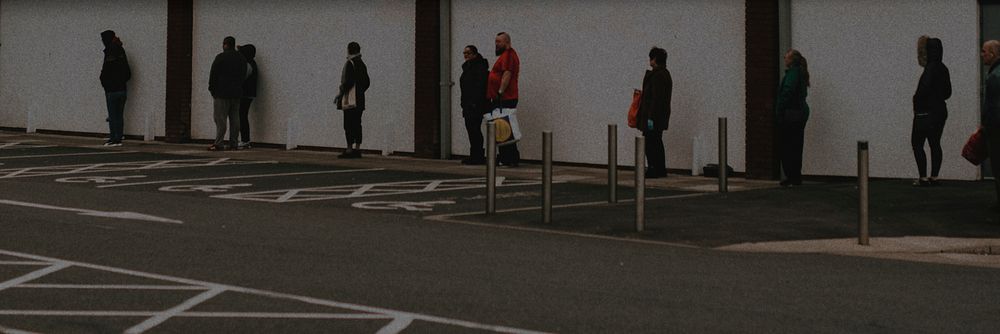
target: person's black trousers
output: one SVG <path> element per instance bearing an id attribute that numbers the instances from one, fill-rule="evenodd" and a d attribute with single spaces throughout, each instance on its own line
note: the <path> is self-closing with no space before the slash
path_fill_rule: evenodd
<path id="1" fill-rule="evenodd" d="M 1000 127 L 989 127 L 984 129 L 988 146 L 988 151 L 991 168 L 995 184 L 997 196 L 997 204 L 1000 205 L 1000 159 L 995 158 L 1000 156 Z"/>
<path id="2" fill-rule="evenodd" d="M 481 113 L 473 112 L 463 111 L 465 125 L 470 143 L 469 158 L 474 160 L 485 161 L 484 143 L 484 139 L 481 128 L 483 118 Z"/>
<path id="3" fill-rule="evenodd" d="M 801 183 L 801 174 L 803 151 L 805 122 L 783 122 L 780 125 L 780 157 L 781 165 L 787 180 L 793 183 Z M 720 172 L 724 168 L 720 165 Z"/>
<path id="4" fill-rule="evenodd" d="M 920 178 L 927 178 L 927 158 L 924 149 L 924 141 L 928 142 L 931 150 L 931 176 L 936 178 L 939 174 L 943 158 L 943 153 L 940 142 L 945 123 L 945 119 L 936 120 L 929 115 L 919 115 L 914 117 L 911 135 L 911 143 Z"/>
<path id="5" fill-rule="evenodd" d="M 667 170 L 666 169 L 665 150 L 662 137 L 664 131 L 648 130 L 643 132 L 643 136 L 645 137 L 645 145 L 644 149 L 649 170 L 647 173 L 659 175 L 666 175 Z"/>
<path id="6" fill-rule="evenodd" d="M 248 119 L 248 114 L 253 98 L 244 97 L 241 100 L 239 112 L 240 122 L 240 133 L 241 141 L 249 143 L 250 141 L 250 127 Z"/>
<path id="7" fill-rule="evenodd" d="M 346 142 L 349 147 L 353 144 L 361 144 L 362 140 L 362 123 L 361 121 L 363 110 L 355 109 L 348 110 L 344 110 L 344 120 L 343 125 L 345 132 Z"/>
<path id="8" fill-rule="evenodd" d="M 520 154 L 516 143 L 512 143 L 504 146 L 499 146 L 498 160 L 500 164 L 511 166 L 516 166 L 519 164 Z M 500 108 L 516 108 L 517 106 L 518 100 L 509 100 L 500 102 Z"/>

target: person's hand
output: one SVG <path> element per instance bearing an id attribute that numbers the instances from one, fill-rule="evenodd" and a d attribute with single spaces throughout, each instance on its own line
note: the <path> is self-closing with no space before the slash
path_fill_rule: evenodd
<path id="1" fill-rule="evenodd" d="M 647 130 L 653 130 L 654 127 L 653 122 L 651 119 L 648 119 L 647 122 Z"/>

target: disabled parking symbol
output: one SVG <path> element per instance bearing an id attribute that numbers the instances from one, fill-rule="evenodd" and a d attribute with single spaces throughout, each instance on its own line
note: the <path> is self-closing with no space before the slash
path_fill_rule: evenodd
<path id="1" fill-rule="evenodd" d="M 361 209 L 380 210 L 393 210 L 404 209 L 408 211 L 424 212 L 433 211 L 433 207 L 436 205 L 442 205 L 455 204 L 455 202 L 445 200 L 443 201 L 411 202 L 412 201 L 382 201 L 360 202 L 352 204 L 352 207 Z"/>

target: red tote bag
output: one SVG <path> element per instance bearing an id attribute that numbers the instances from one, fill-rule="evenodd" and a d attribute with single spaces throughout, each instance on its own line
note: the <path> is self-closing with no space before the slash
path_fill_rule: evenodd
<path id="1" fill-rule="evenodd" d="M 629 128 L 637 128 L 637 120 L 639 108 L 641 101 L 642 90 L 634 89 L 632 101 L 628 114 L 627 121 Z"/>
<path id="2" fill-rule="evenodd" d="M 977 131 L 971 135 L 962 150 L 962 156 L 974 165 L 979 165 L 988 158 L 988 151 L 984 136 L 982 134 L 982 129 L 977 129 Z"/>

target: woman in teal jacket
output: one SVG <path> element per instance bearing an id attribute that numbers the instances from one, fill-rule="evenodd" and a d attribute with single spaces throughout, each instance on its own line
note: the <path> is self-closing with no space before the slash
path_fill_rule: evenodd
<path id="1" fill-rule="evenodd" d="M 781 165 L 786 178 L 779 185 L 786 186 L 801 185 L 801 172 L 804 135 L 804 129 L 810 113 L 809 107 L 806 101 L 810 79 L 806 60 L 799 51 L 791 49 L 784 55 L 784 61 L 787 69 L 781 83 L 776 103 L 776 117 L 778 126 L 780 150 L 779 154 Z"/>

